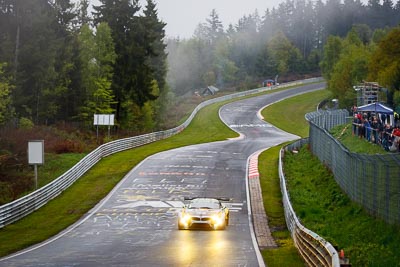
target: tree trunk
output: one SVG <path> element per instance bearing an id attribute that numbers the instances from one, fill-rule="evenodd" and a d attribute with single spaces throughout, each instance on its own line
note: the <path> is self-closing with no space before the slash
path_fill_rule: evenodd
<path id="1" fill-rule="evenodd" d="M 20 42 L 20 30 L 19 15 L 17 10 L 17 26 L 16 39 L 15 50 L 14 67 L 14 77 L 15 81 L 17 79 L 18 61 L 19 52 Z"/>

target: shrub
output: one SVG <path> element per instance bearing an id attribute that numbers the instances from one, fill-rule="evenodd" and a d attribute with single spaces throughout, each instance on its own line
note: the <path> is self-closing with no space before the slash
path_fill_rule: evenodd
<path id="1" fill-rule="evenodd" d="M 24 117 L 22 117 L 19 122 L 19 125 L 21 129 L 32 129 L 34 127 L 34 123 L 29 119 Z"/>
<path id="2" fill-rule="evenodd" d="M 6 182 L 1 182 L 0 180 L 0 203 L 1 205 L 6 203 L 10 201 L 12 199 L 13 193 L 10 184 Z"/>
<path id="3" fill-rule="evenodd" d="M 52 149 L 53 149 L 55 153 L 59 154 L 64 153 L 82 153 L 84 150 L 84 145 L 80 142 L 68 139 L 64 140 L 57 140 Z"/>

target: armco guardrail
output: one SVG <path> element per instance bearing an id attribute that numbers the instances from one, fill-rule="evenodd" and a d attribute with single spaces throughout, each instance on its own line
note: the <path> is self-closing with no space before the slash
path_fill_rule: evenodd
<path id="1" fill-rule="evenodd" d="M 187 120 L 181 125 L 175 128 L 168 130 L 117 140 L 104 144 L 100 146 L 85 157 L 69 170 L 53 181 L 45 186 L 21 198 L 7 204 L 0 206 L 0 228 L 1 228 L 20 219 L 38 209 L 57 196 L 83 175 L 87 171 L 103 158 L 118 152 L 147 144 L 170 137 L 180 132 L 187 127 L 200 109 L 206 106 L 214 103 L 254 94 L 268 90 L 322 81 L 320 77 L 284 84 L 271 88 L 260 88 L 224 96 L 208 100 L 198 105 Z"/>
<path id="2" fill-rule="evenodd" d="M 287 226 L 291 234 L 295 244 L 298 250 L 308 266 L 325 266 L 340 267 L 340 262 L 338 253 L 336 250 L 331 244 L 315 233 L 303 226 L 299 221 L 291 205 L 289 195 L 286 188 L 286 182 L 283 170 L 282 158 L 286 149 L 281 149 L 279 159 L 279 170 L 280 182 L 285 214 Z M 308 143 L 308 139 L 302 139 L 286 147 L 287 150 L 291 150 L 295 148 L 301 147 L 304 143 Z"/>

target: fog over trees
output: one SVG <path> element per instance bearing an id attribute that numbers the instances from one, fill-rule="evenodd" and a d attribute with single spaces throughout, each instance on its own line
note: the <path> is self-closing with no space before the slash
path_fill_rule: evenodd
<path id="1" fill-rule="evenodd" d="M 390 29 L 400 23 L 400 2 L 371 0 L 365 5 L 359 0 L 332 0 L 322 1 L 286 0 L 275 8 L 244 15 L 237 23 L 224 29 L 216 11 L 212 10 L 189 39 L 166 39 L 164 29 L 166 24 L 159 19 L 155 2 L 150 0 L 142 7 L 137 0 L 102 1 L 89 12 L 89 0 L 82 0 L 75 4 L 70 0 L 0 0 L 0 125 L 12 124 L 21 119 L 29 120 L 38 125 L 50 125 L 60 122 L 72 122 L 86 128 L 93 124 L 93 113 L 113 113 L 120 128 L 139 132 L 152 131 L 161 127 L 166 110 L 183 96 L 192 95 L 194 91 L 209 85 L 237 90 L 259 87 L 262 80 L 278 77 L 280 81 L 323 73 L 328 80 L 330 88 L 340 96 L 347 95 L 335 91 L 335 84 L 341 82 L 347 89 L 353 83 L 367 78 L 379 80 L 391 89 L 393 104 L 397 101 L 399 63 L 391 64 L 385 72 L 380 70 L 388 66 L 385 60 L 392 59 L 400 49 L 390 47 L 398 44 L 398 32 Z M 357 65 L 346 84 L 340 73 L 349 63 Z M 377 62 L 374 68 L 369 64 L 370 60 Z"/>
<path id="2" fill-rule="evenodd" d="M 371 0 L 365 5 L 359 0 L 330 0 L 324 1 L 286 0 L 277 7 L 262 13 L 256 10 L 253 14 L 244 15 L 235 25 L 231 25 L 224 31 L 216 11 L 212 10 L 209 17 L 197 27 L 192 38 L 183 40 L 173 39 L 168 39 L 169 68 L 168 79 L 169 83 L 176 94 L 183 94 L 192 90 L 214 84 L 219 87 L 229 87 L 234 85 L 245 88 L 249 86 L 260 86 L 262 80 L 274 78 L 279 75 L 281 82 L 296 75 L 315 74 L 320 72 L 320 63 L 323 55 L 323 48 L 330 36 L 345 37 L 353 26 L 364 43 L 369 42 L 375 30 L 397 26 L 400 21 L 400 1 L 396 3 L 390 0 Z"/>

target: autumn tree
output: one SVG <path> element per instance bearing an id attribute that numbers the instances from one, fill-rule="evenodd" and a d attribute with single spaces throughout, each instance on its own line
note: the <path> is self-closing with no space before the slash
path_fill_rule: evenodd
<path id="1" fill-rule="evenodd" d="M 389 99 L 395 99 L 394 103 L 396 106 L 400 106 L 400 37 L 400 27 L 396 27 L 387 34 L 379 43 L 377 49 L 373 54 L 369 66 L 369 74 L 368 79 L 370 80 L 377 81 L 383 86 L 387 87 L 389 90 Z"/>

